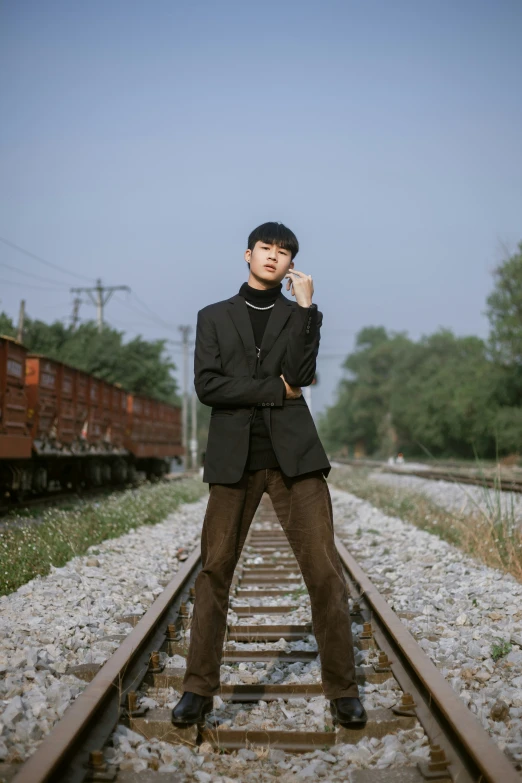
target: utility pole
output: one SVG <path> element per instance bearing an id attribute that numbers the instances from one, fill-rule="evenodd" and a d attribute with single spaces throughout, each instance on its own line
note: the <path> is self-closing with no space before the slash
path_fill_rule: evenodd
<path id="1" fill-rule="evenodd" d="M 78 324 L 79 316 L 79 308 L 82 301 L 80 297 L 75 297 L 73 301 L 73 311 L 71 317 L 71 331 L 75 331 Z"/>
<path id="2" fill-rule="evenodd" d="M 87 293 L 92 302 L 96 305 L 97 311 L 97 318 L 98 332 L 102 332 L 104 320 L 104 307 L 109 301 L 115 291 L 120 290 L 124 290 L 130 292 L 131 289 L 127 286 L 103 286 L 100 278 L 98 278 L 94 287 L 72 288 L 69 290 L 74 293 Z"/>
<path id="3" fill-rule="evenodd" d="M 182 410 L 182 443 L 184 450 L 184 465 L 185 471 L 188 467 L 188 384 L 189 362 L 189 336 L 192 329 L 189 325 L 183 325 L 178 327 L 182 335 L 183 359 L 183 387 Z"/>
<path id="4" fill-rule="evenodd" d="M 191 414 L 192 426 L 192 432 L 189 444 L 188 421 L 189 395 L 189 350 L 192 344 L 189 340 L 189 336 L 193 328 L 189 325 L 183 325 L 178 327 L 182 335 L 182 341 L 167 340 L 169 344 L 181 347 L 183 352 L 182 409 L 182 443 L 184 450 L 184 469 L 186 470 L 189 466 L 189 461 L 193 468 L 197 467 L 197 419 L 195 394 L 192 400 Z M 189 451 L 191 456 L 191 460 L 189 460 Z"/>
<path id="5" fill-rule="evenodd" d="M 191 423 L 191 439 L 190 443 L 191 459 L 191 467 L 195 470 L 198 466 L 198 452 L 197 429 L 197 399 L 195 389 L 192 392 Z"/>
<path id="6" fill-rule="evenodd" d="M 25 321 L 25 300 L 21 300 L 20 304 L 19 313 L 17 332 L 17 341 L 21 343 L 23 342 L 24 327 Z"/>

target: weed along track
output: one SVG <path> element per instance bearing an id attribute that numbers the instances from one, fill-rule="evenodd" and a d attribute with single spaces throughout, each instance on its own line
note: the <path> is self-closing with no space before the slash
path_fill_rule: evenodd
<path id="1" fill-rule="evenodd" d="M 322 686 L 308 598 L 298 566 L 266 495 L 253 523 L 233 580 L 227 635 L 223 652 L 220 693 L 204 726 L 182 730 L 172 727 L 170 712 L 181 691 L 190 628 L 194 581 L 201 564 L 199 550 L 192 555 L 103 667 L 89 674 L 93 679 L 14 778 L 17 783 L 96 780 L 133 781 L 185 781 L 242 780 L 257 769 L 259 780 L 347 780 L 353 783 L 420 783 L 425 780 L 495 783 L 521 783 L 519 774 L 454 692 L 340 541 L 336 541 L 352 599 L 351 605 L 358 680 L 363 701 L 371 694 L 371 705 L 367 702 L 368 722 L 364 728 L 350 729 L 334 726 Z M 382 747 L 394 763 L 373 763 L 372 753 Z M 132 766 L 133 759 L 140 760 L 141 772 Z"/>

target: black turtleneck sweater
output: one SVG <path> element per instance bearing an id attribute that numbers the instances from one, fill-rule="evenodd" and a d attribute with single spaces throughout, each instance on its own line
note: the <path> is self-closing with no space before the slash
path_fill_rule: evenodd
<path id="1" fill-rule="evenodd" d="M 269 433 L 265 424 L 262 411 L 256 408 L 252 420 L 250 435 L 250 447 L 246 466 L 246 470 L 254 470 L 279 467 L 277 459 L 273 450 Z M 241 287 L 239 293 L 249 302 L 257 307 L 268 307 L 274 304 L 282 290 L 282 283 L 270 289 L 261 290 L 253 288 L 245 282 Z M 252 326 L 256 348 L 258 355 L 264 333 L 273 308 L 265 310 L 257 310 L 247 305 L 247 308 Z"/>

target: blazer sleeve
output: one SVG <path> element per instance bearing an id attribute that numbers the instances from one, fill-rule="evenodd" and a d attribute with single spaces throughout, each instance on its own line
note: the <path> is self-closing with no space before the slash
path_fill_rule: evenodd
<path id="1" fill-rule="evenodd" d="M 285 396 L 285 385 L 281 377 L 271 377 L 263 379 L 255 379 L 248 376 L 233 377 L 223 374 L 219 345 L 214 323 L 208 314 L 201 310 L 198 314 L 194 363 L 195 385 L 197 396 L 202 403 L 211 406 L 241 407 L 262 404 L 281 407 Z"/>
<path id="2" fill-rule="evenodd" d="M 317 309 L 317 305 L 313 304 L 308 308 L 298 305 L 294 310 L 286 352 L 282 362 L 282 372 L 287 383 L 293 386 L 308 386 L 312 383 L 316 370 L 316 362 L 319 349 L 320 337 L 320 329 L 323 318 L 322 313 Z"/>

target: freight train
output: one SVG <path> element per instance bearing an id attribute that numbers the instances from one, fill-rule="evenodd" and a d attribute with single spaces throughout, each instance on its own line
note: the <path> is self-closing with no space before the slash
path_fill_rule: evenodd
<path id="1" fill-rule="evenodd" d="M 17 497 L 62 488 L 96 487 L 108 484 L 121 484 L 133 480 L 138 471 L 144 471 L 149 478 L 160 477 L 166 473 L 173 458 L 179 460 L 182 454 L 180 408 L 145 396 L 129 393 L 119 386 L 45 356 L 28 352 L 23 345 L 11 338 L 0 336 L 0 493 L 4 496 Z"/>

